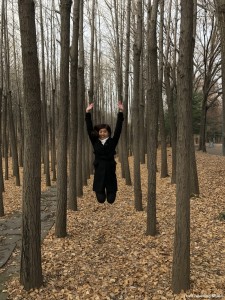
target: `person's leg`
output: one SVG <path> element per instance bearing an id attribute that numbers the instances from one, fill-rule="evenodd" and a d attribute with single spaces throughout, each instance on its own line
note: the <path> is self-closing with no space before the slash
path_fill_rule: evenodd
<path id="1" fill-rule="evenodd" d="M 100 203 L 104 203 L 106 199 L 106 195 L 105 192 L 96 192 L 96 197 L 98 202 Z"/>
<path id="2" fill-rule="evenodd" d="M 107 202 L 111 204 L 113 204 L 115 202 L 116 196 L 116 191 L 114 192 L 108 192 L 107 190 Z"/>

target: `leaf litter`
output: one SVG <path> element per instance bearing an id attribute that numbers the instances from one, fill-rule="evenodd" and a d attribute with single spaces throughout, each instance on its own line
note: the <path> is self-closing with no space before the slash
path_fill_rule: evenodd
<path id="1" fill-rule="evenodd" d="M 200 197 L 191 198 L 191 289 L 178 295 L 174 295 L 171 290 L 171 278 L 173 247 L 173 241 L 175 222 L 175 185 L 170 184 L 170 177 L 162 178 L 157 172 L 157 228 L 158 234 L 154 237 L 146 236 L 147 174 L 146 165 L 141 165 L 143 204 L 144 211 L 140 212 L 135 211 L 133 187 L 125 185 L 125 180 L 120 177 L 120 164 L 117 165 L 118 185 L 117 201 L 112 205 L 108 204 L 98 204 L 92 189 L 93 176 L 88 181 L 88 185 L 84 187 L 84 194 L 82 198 L 78 198 L 78 212 L 68 211 L 67 229 L 68 237 L 59 239 L 54 236 L 54 225 L 42 244 L 42 264 L 44 283 L 40 290 L 25 291 L 19 282 L 19 278 L 14 278 L 7 283 L 6 289 L 9 294 L 9 299 L 17 300 L 22 299 L 92 299 L 96 300 L 109 299 L 156 299 L 191 299 L 195 298 L 206 299 L 225 299 L 225 221 L 218 216 L 225 211 L 225 157 L 196 152 L 200 191 Z M 133 160 L 131 156 L 130 161 L 131 174 L 133 179 Z M 171 164 L 171 156 L 170 149 L 168 149 L 169 168 Z M 158 155 L 158 170 L 160 165 L 160 155 Z M 14 197 L 20 202 L 20 197 Z M 20 205 L 13 205 L 19 209 Z"/>

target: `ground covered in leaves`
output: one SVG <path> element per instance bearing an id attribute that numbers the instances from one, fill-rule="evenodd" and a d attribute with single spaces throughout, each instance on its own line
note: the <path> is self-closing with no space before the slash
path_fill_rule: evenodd
<path id="1" fill-rule="evenodd" d="M 146 236 L 147 172 L 145 164 L 141 166 L 143 199 L 144 212 L 135 212 L 134 203 L 133 187 L 126 186 L 124 180 L 120 178 L 120 165 L 117 166 L 119 189 L 116 202 L 112 205 L 107 204 L 99 205 L 96 201 L 92 189 L 92 177 L 88 182 L 88 186 L 84 188 L 84 196 L 78 200 L 79 212 L 68 211 L 68 236 L 63 239 L 55 238 L 53 227 L 44 241 L 42 248 L 44 285 L 41 289 L 27 292 L 19 285 L 18 277 L 8 283 L 7 290 L 10 295 L 9 299 L 101 299 L 195 299 L 225 299 L 225 222 L 221 216 L 225 209 L 225 157 L 210 155 L 197 152 L 197 160 L 201 197 L 191 199 L 191 290 L 176 296 L 171 291 L 171 278 L 174 230 L 175 222 L 175 186 L 170 184 L 170 177 L 162 179 L 157 173 L 157 225 L 158 235 L 154 237 Z M 130 157 L 130 165 L 132 170 L 133 162 Z"/>

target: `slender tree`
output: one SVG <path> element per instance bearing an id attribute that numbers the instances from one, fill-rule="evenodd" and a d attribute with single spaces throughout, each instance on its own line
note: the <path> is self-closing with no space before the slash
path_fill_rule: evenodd
<path id="1" fill-rule="evenodd" d="M 192 127 L 191 119 L 192 101 L 192 88 L 193 56 L 193 1 L 181 0 L 181 20 L 179 46 L 179 55 L 177 79 L 177 86 L 178 90 L 177 95 L 177 170 L 176 193 L 176 209 L 175 230 L 172 274 L 172 288 L 173 292 L 178 293 L 182 290 L 187 291 L 190 287 L 190 166 L 191 132 L 190 128 Z"/>
<path id="2" fill-rule="evenodd" d="M 39 288 L 42 284 L 41 251 L 41 233 L 40 210 L 41 184 L 41 108 L 40 79 L 38 65 L 37 47 L 36 40 L 35 16 L 34 1 L 30 0 L 18 0 L 21 38 L 23 71 L 24 93 L 23 108 L 24 106 L 24 149 L 25 153 L 24 158 L 23 181 L 23 187 L 22 226 L 22 239 L 21 258 L 20 281 L 27 291 L 32 288 Z"/>
<path id="3" fill-rule="evenodd" d="M 128 136 L 128 107 L 129 87 L 129 76 L 130 56 L 130 24 L 131 4 L 131 0 L 127 0 L 127 21 L 126 42 L 126 48 L 125 65 L 125 69 L 124 90 L 124 98 L 123 102 L 124 108 L 124 121 L 122 133 L 122 162 L 124 166 L 124 170 L 126 183 L 127 185 L 131 185 L 132 184 L 131 180 L 129 164 L 128 157 L 128 142 L 127 144 Z"/>
<path id="4" fill-rule="evenodd" d="M 177 34 L 178 12 L 178 0 L 175 1 L 175 14 L 174 34 L 173 49 L 171 49 L 172 44 L 170 35 L 172 31 L 171 27 L 172 11 L 172 0 L 170 0 L 169 7 L 169 11 L 168 22 L 166 27 L 167 35 L 166 40 L 165 61 L 164 74 L 165 82 L 165 86 L 168 109 L 169 121 L 170 127 L 170 131 L 172 150 L 172 168 L 171 183 L 174 184 L 176 183 L 176 159 L 177 145 L 176 147 L 177 139 L 177 130 L 176 121 L 175 104 L 177 95 L 176 94 L 176 88 L 177 82 L 176 78 L 177 60 Z M 172 56 L 172 61 L 170 61 L 170 56 Z"/>
<path id="5" fill-rule="evenodd" d="M 135 37 L 133 47 L 134 56 L 133 61 L 134 76 L 133 95 L 133 101 L 132 105 L 133 107 L 132 114 L 133 132 L 134 140 L 133 144 L 134 156 L 134 189 L 135 207 L 137 211 L 141 211 L 143 209 L 142 204 L 141 176 L 140 171 L 140 155 L 139 140 L 140 136 L 139 123 L 139 100 L 140 102 L 139 95 L 140 61 L 141 54 L 142 48 L 142 0 L 137 0 L 137 13 L 136 17 L 137 21 L 136 20 Z"/>
<path id="6" fill-rule="evenodd" d="M 2 19 L 3 21 L 4 5 L 4 0 L 3 0 L 1 10 L 2 8 L 1 19 L 1 28 L 0 35 L 1 33 L 0 46 L 0 112 L 1 112 L 2 106 L 3 88 L 3 61 L 2 57 L 3 43 L 3 24 Z M 4 188 L 3 183 L 3 179 L 2 160 L 2 139 L 0 134 L 0 216 L 4 216 L 4 212 L 3 193 Z M 1 113 L 0 114 L 0 133 L 1 131 L 2 126 L 1 119 Z"/>
<path id="7" fill-rule="evenodd" d="M 78 68 L 78 51 L 79 29 L 79 22 L 80 0 L 75 0 L 73 8 L 73 37 L 71 51 L 71 86 L 70 109 L 70 158 L 69 167 L 70 173 L 69 182 L 68 205 L 69 208 L 73 210 L 77 210 L 77 201 L 76 180 L 76 169 L 77 147 L 77 122 L 78 100 L 78 93 L 77 84 L 78 76 L 77 78 Z"/>
<path id="8" fill-rule="evenodd" d="M 148 40 L 149 62 L 149 85 L 147 100 L 148 101 L 147 108 L 148 106 L 147 113 L 148 124 L 147 131 L 147 140 L 148 148 L 147 152 L 148 162 L 148 191 L 147 214 L 147 230 L 146 234 L 154 236 L 156 233 L 156 174 L 157 144 L 158 121 L 159 103 L 159 95 L 158 76 L 157 53 L 157 37 L 156 39 L 157 20 L 158 0 L 154 0 L 151 11 L 150 24 Z"/>
<path id="9" fill-rule="evenodd" d="M 218 0 L 216 1 L 217 7 L 217 11 L 218 23 L 220 32 L 221 42 L 221 48 L 222 66 L 222 81 L 223 107 L 223 116 L 222 135 L 222 152 L 224 157 L 225 155 L 225 0 Z"/>
<path id="10" fill-rule="evenodd" d="M 206 136 L 207 116 L 207 112 L 213 104 L 217 101 L 219 93 L 218 92 L 217 82 L 221 80 L 221 74 L 220 51 L 221 47 L 220 38 L 218 32 L 218 28 L 216 25 L 216 18 L 214 13 L 210 12 L 207 8 L 208 5 L 204 4 L 206 5 L 202 11 L 204 17 L 201 26 L 203 36 L 200 41 L 200 45 L 198 47 L 202 54 L 200 62 L 196 60 L 195 67 L 199 75 L 196 77 L 197 87 L 199 90 L 201 87 L 203 96 L 201 113 L 200 130 L 199 149 L 206 153 Z"/>
<path id="11" fill-rule="evenodd" d="M 67 153 L 68 131 L 68 119 L 69 97 L 69 55 L 70 33 L 70 14 L 72 2 L 71 0 L 61 0 L 60 4 L 61 28 L 61 50 L 60 73 L 60 85 L 59 108 L 59 117 L 58 140 L 57 167 L 57 205 L 56 214 L 55 233 L 57 237 L 65 237 L 67 234 Z"/>
<path id="12" fill-rule="evenodd" d="M 78 73 L 78 94 L 77 98 L 78 100 L 77 105 L 78 122 L 77 145 L 77 196 L 79 197 L 83 195 L 83 182 L 82 177 L 83 169 L 82 162 L 83 152 L 84 142 L 83 144 L 84 138 L 84 117 L 85 93 L 84 72 L 84 68 L 85 64 L 84 59 L 84 54 L 83 31 L 83 2 L 84 1 L 80 0 L 80 24 L 79 29 L 80 27 L 79 46 L 79 50 Z"/>
<path id="13" fill-rule="evenodd" d="M 22 122 L 21 101 L 22 97 L 21 88 L 21 82 L 19 77 L 19 73 L 21 68 L 21 64 L 18 63 L 18 50 L 16 46 L 16 35 L 15 28 L 16 24 L 15 19 L 15 13 L 14 4 L 12 0 L 12 12 L 13 32 L 12 36 L 13 42 L 13 50 L 14 66 L 14 70 L 16 77 L 16 101 L 16 118 L 14 118 L 18 121 L 16 122 L 17 128 L 17 136 L 18 152 L 18 156 L 19 166 L 23 168 L 23 148 L 24 144 L 23 139 L 23 127 Z"/>
<path id="14" fill-rule="evenodd" d="M 6 110 L 7 114 L 5 120 L 7 124 L 9 129 L 10 149 L 12 154 L 13 170 L 13 175 L 16 176 L 16 185 L 19 186 L 20 184 L 20 177 L 19 170 L 18 157 L 17 148 L 16 137 L 14 120 L 12 104 L 11 78 L 11 74 L 10 57 L 9 40 L 8 23 L 7 6 L 5 11 L 4 18 L 4 30 L 5 52 L 5 77 L 6 99 L 5 97 L 6 102 L 5 105 L 7 105 Z"/>
<path id="15" fill-rule="evenodd" d="M 162 91 L 163 79 L 163 67 L 164 69 L 163 62 L 163 37 L 164 17 L 164 0 L 160 0 L 160 23 L 159 44 L 159 94 L 159 126 L 160 130 L 161 148 L 161 178 L 168 177 L 167 152 L 166 133 L 165 126 L 164 114 L 163 103 Z"/>
<path id="16" fill-rule="evenodd" d="M 93 0 L 92 3 L 91 23 L 91 37 L 90 54 L 90 63 L 89 80 L 90 84 L 88 92 L 89 98 L 89 103 L 93 103 L 94 99 L 94 51 L 95 33 L 95 0 Z"/>
<path id="17" fill-rule="evenodd" d="M 190 125 L 191 123 L 190 132 L 190 196 L 199 196 L 200 191 L 199 190 L 199 183 L 197 169 L 196 157 L 195 152 L 195 148 L 193 132 L 193 123 L 192 112 L 190 115 Z M 193 22 L 192 49 L 192 56 L 194 56 L 195 41 L 196 33 L 197 12 L 197 0 L 193 0 Z M 193 93 L 192 95 L 192 101 L 193 103 Z M 191 113 L 192 111 L 192 104 L 191 105 Z"/>
<path id="18" fill-rule="evenodd" d="M 44 159 L 44 169 L 46 180 L 46 186 L 51 186 L 50 174 L 49 157 L 49 133 L 48 126 L 47 111 L 47 107 L 46 86 L 46 80 L 45 55 L 45 51 L 44 42 L 45 44 L 44 28 L 42 12 L 42 0 L 39 0 L 40 8 L 40 19 L 41 39 L 41 68 L 42 72 L 41 83 L 42 108 L 42 128 L 43 140 L 44 146 L 43 144 L 43 149 L 44 155 L 43 153 Z"/>
<path id="19" fill-rule="evenodd" d="M 51 91 L 52 89 L 52 95 L 50 105 L 50 125 L 51 147 L 51 160 L 52 180 L 56 182 L 56 114 L 57 92 L 57 80 L 56 75 L 57 71 L 56 60 L 56 37 L 55 20 L 53 12 L 55 11 L 55 4 L 54 0 L 52 2 L 51 23 L 51 33 L 52 37 L 51 42 L 51 47 L 52 67 L 51 78 L 52 86 Z"/>

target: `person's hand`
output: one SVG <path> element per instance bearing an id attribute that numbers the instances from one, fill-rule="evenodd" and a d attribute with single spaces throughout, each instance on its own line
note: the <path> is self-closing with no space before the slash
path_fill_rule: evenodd
<path id="1" fill-rule="evenodd" d="M 86 113 L 87 113 L 92 109 L 94 104 L 92 102 L 91 105 L 90 103 L 86 109 Z"/>
<path id="2" fill-rule="evenodd" d="M 124 108 L 122 102 L 120 100 L 118 103 L 118 107 L 120 112 L 123 112 Z"/>

